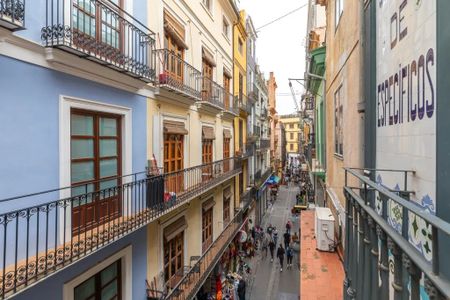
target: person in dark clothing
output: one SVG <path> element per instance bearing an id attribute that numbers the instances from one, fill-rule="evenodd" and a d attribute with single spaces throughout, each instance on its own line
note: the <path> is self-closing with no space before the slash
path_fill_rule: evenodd
<path id="1" fill-rule="evenodd" d="M 287 269 L 292 269 L 292 262 L 294 254 L 292 247 L 286 248 L 287 250 L 286 249 L 287 263 Z"/>
<path id="2" fill-rule="evenodd" d="M 286 226 L 286 230 L 289 234 L 290 233 L 291 227 L 292 226 L 290 221 L 287 221 Z"/>
<path id="3" fill-rule="evenodd" d="M 273 240 L 274 239 L 271 239 L 268 246 L 269 246 L 269 248 L 271 256 L 271 262 L 273 262 L 274 256 L 274 252 L 276 245 Z"/>
<path id="4" fill-rule="evenodd" d="M 284 241 L 285 249 L 287 249 L 290 245 L 291 240 L 291 236 L 289 232 L 287 231 L 286 231 L 283 236 L 284 237 Z"/>
<path id="5" fill-rule="evenodd" d="M 245 300 L 246 288 L 246 284 L 244 280 L 242 279 L 240 279 L 238 286 L 238 292 L 239 300 Z"/>
<path id="6" fill-rule="evenodd" d="M 282 245 L 283 244 L 280 244 L 278 249 L 277 252 L 277 256 L 279 260 L 280 264 L 280 272 L 284 271 L 283 270 L 283 266 L 285 251 Z"/>

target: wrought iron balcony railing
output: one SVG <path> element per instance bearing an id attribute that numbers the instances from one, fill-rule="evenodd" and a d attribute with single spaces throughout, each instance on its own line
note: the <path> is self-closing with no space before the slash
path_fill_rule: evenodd
<path id="1" fill-rule="evenodd" d="M 262 149 L 266 149 L 270 148 L 270 140 L 268 139 L 260 139 L 260 148 Z"/>
<path id="2" fill-rule="evenodd" d="M 241 157 L 246 157 L 253 156 L 254 154 L 254 148 L 252 143 L 244 143 L 240 145 L 236 151 L 236 156 Z"/>
<path id="3" fill-rule="evenodd" d="M 89 190 L 89 184 L 70 187 L 1 200 L 0 217 L 0 299 L 6 299 L 20 290 L 45 278 L 51 274 L 74 263 L 81 258 L 144 226 L 210 189 L 235 176 L 240 170 L 240 159 L 229 158 L 222 160 L 160 175 L 153 175 L 143 172 L 115 178 L 117 184 L 109 188 L 93 191 Z M 80 188 L 84 188 L 85 192 L 80 194 Z"/>
<path id="4" fill-rule="evenodd" d="M 200 80 L 201 82 L 201 101 L 222 109 L 224 109 L 225 91 L 225 89 L 217 83 L 208 77 L 206 76 L 202 76 Z"/>
<path id="5" fill-rule="evenodd" d="M 240 195 L 240 206 L 244 212 L 250 206 L 253 199 L 254 192 L 254 188 L 252 187 L 250 188 L 249 188 Z"/>
<path id="6" fill-rule="evenodd" d="M 239 110 L 236 102 L 233 95 L 228 91 L 224 89 L 224 110 L 234 115 L 238 115 L 239 114 Z"/>
<path id="7" fill-rule="evenodd" d="M 260 115 L 261 119 L 266 119 L 268 115 L 268 112 L 266 108 L 262 108 L 261 110 L 261 114 Z"/>
<path id="8" fill-rule="evenodd" d="M 242 210 L 239 210 L 217 238 L 208 248 L 204 253 L 197 261 L 187 272 L 181 279 L 177 285 L 165 296 L 160 297 L 163 300 L 182 300 L 193 299 L 210 274 L 219 261 L 226 249 L 245 223 L 243 220 L 243 214 Z"/>
<path id="9" fill-rule="evenodd" d="M 176 92 L 181 93 L 196 100 L 200 100 L 201 98 L 202 83 L 201 78 L 201 72 L 196 69 L 174 53 L 175 52 L 164 49 L 160 49 L 155 51 L 156 53 L 158 82 L 159 86 L 169 89 Z"/>
<path id="10" fill-rule="evenodd" d="M 24 27 L 25 13 L 25 0 L 0 0 L 0 26 L 4 27 L 11 30 L 16 30 L 25 28 Z"/>
<path id="11" fill-rule="evenodd" d="M 382 170 L 345 168 L 345 182 L 344 193 L 346 200 L 345 244 L 344 265 L 345 272 L 344 293 L 344 299 L 390 299 L 390 294 L 395 299 L 410 299 L 414 300 L 423 299 L 421 295 L 425 292 L 430 299 L 450 299 L 450 279 L 440 270 L 440 262 L 443 255 L 447 255 L 447 251 L 442 251 L 441 238 L 448 238 L 450 234 L 450 223 L 447 222 L 408 200 L 412 192 L 407 190 L 408 171 L 402 170 Z M 375 173 L 379 174 L 387 171 L 391 177 L 397 174 L 403 175 L 404 190 L 391 190 L 380 184 L 369 179 L 366 175 Z M 412 238 L 416 231 L 425 238 Z M 418 246 L 414 240 L 421 239 Z M 429 205 L 433 203 L 424 203 Z"/>
<path id="12" fill-rule="evenodd" d="M 41 31 L 41 38 L 45 46 L 58 48 L 88 59 L 147 82 L 152 82 L 155 78 L 155 57 L 154 53 L 155 45 L 154 33 L 138 20 L 124 10 L 110 1 L 100 0 L 46 0 L 46 25 Z"/>
<path id="13" fill-rule="evenodd" d="M 248 114 L 251 114 L 251 104 L 249 101 L 247 96 L 243 94 L 241 95 L 236 96 L 236 100 L 238 104 L 239 109 Z"/>

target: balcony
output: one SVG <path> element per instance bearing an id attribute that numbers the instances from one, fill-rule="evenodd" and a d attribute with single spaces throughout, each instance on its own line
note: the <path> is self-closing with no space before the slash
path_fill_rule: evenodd
<path id="1" fill-rule="evenodd" d="M 268 112 L 266 108 L 262 108 L 261 111 L 260 117 L 262 120 L 266 120 L 268 116 Z"/>
<path id="2" fill-rule="evenodd" d="M 415 192 L 406 190 L 411 171 L 405 170 L 389 170 L 359 169 L 345 168 L 345 181 L 344 194 L 346 199 L 344 268 L 345 272 L 344 291 L 344 299 L 388 299 L 393 296 L 393 299 L 419 299 L 423 298 L 438 299 L 450 299 L 450 280 L 445 269 L 449 267 L 442 262 L 449 255 L 445 245 L 450 236 L 450 223 L 429 212 L 434 210 L 433 203 L 422 200 L 422 205 L 418 205 L 409 200 L 409 195 Z M 398 182 L 404 183 L 401 187 L 391 190 L 382 185 L 367 178 L 384 175 L 392 178 L 399 177 Z M 416 231 L 421 237 L 412 237 Z"/>
<path id="3" fill-rule="evenodd" d="M 236 96 L 237 100 L 236 99 L 239 108 L 242 112 L 248 115 L 251 114 L 251 104 L 248 99 L 247 96 L 242 94 L 243 95 Z"/>
<path id="4" fill-rule="evenodd" d="M 239 110 L 237 106 L 237 102 L 235 101 L 234 100 L 234 96 L 229 92 L 224 89 L 223 88 L 224 98 L 224 107 L 223 116 L 228 119 L 232 120 L 237 116 L 239 115 Z"/>
<path id="5" fill-rule="evenodd" d="M 10 30 L 18 30 L 24 28 L 25 10 L 25 0 L 0 0 L 0 26 L 1 26 Z"/>
<path id="6" fill-rule="evenodd" d="M 270 139 L 260 139 L 260 149 L 266 149 L 270 148 Z"/>
<path id="7" fill-rule="evenodd" d="M 244 143 L 240 145 L 239 146 L 238 150 L 236 150 L 236 156 L 239 157 L 244 158 L 248 158 L 249 156 L 253 156 L 254 154 L 253 144 L 249 143 Z"/>
<path id="8" fill-rule="evenodd" d="M 255 142 L 261 135 L 261 127 L 259 126 L 253 125 L 251 131 L 248 131 L 247 136 L 247 140 L 252 141 L 250 142 Z"/>
<path id="9" fill-rule="evenodd" d="M 225 104 L 224 102 L 225 98 L 225 89 L 213 80 L 206 76 L 200 77 L 201 89 L 201 95 L 200 99 L 197 103 L 199 110 L 208 112 L 213 114 L 217 114 L 225 109 Z"/>
<path id="10" fill-rule="evenodd" d="M 139 21 L 125 11 L 109 1 L 101 0 L 74 0 L 70 1 L 62 0 L 46 0 L 46 26 L 41 29 L 41 38 L 45 46 L 63 50 L 94 62 L 148 83 L 155 81 L 155 57 L 154 52 L 155 44 L 154 33 Z"/>
<path id="11" fill-rule="evenodd" d="M 0 299 L 8 298 L 19 291 L 44 279 L 53 273 L 69 266 L 85 256 L 95 252 L 136 230 L 163 216 L 205 192 L 221 184 L 239 173 L 241 167 L 240 160 L 236 158 L 230 158 L 185 169 L 175 172 L 158 175 L 153 175 L 143 172 L 115 178 L 117 184 L 105 189 L 89 192 L 89 185 L 76 186 L 77 190 L 85 188 L 85 192 L 74 194 L 74 187 L 53 190 L 1 200 L 0 227 L 0 289 Z"/>
<path id="12" fill-rule="evenodd" d="M 162 88 L 181 95 L 191 99 L 195 102 L 201 100 L 201 72 L 196 69 L 174 53 L 166 49 L 160 49 L 155 51 L 157 60 L 157 84 Z"/>
<path id="13" fill-rule="evenodd" d="M 180 281 L 163 299 L 168 300 L 182 300 L 193 299 L 218 262 L 229 245 L 245 223 L 243 219 L 243 212 L 241 209 L 234 217 L 217 238 L 209 247 L 193 266 L 189 268 L 186 274 L 182 277 Z"/>

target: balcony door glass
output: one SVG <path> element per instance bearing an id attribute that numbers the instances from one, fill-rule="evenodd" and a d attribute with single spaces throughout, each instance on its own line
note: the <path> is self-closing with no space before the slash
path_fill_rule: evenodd
<path id="1" fill-rule="evenodd" d="M 183 170 L 184 166 L 184 136 L 179 134 L 164 134 L 164 173 L 173 173 L 166 179 L 166 192 L 174 192 L 178 193 L 182 191 L 184 186 L 183 181 L 184 176 L 183 172 L 177 172 Z"/>
<path id="2" fill-rule="evenodd" d="M 228 76 L 224 74 L 223 85 L 226 92 L 224 101 L 225 109 L 229 109 L 230 107 L 230 99 L 228 95 L 228 94 L 230 91 L 230 84 L 231 80 Z"/>
<path id="3" fill-rule="evenodd" d="M 204 101 L 208 101 L 211 99 L 212 93 L 212 88 L 213 68 L 214 68 L 207 60 L 203 59 L 202 62 L 202 74 L 203 78 L 202 85 L 202 96 Z"/>
<path id="4" fill-rule="evenodd" d="M 74 33 L 72 42 L 78 47 L 83 49 L 113 60 L 117 60 L 117 54 L 121 51 L 122 29 L 123 24 L 120 10 L 123 5 L 122 0 L 109 0 L 102 2 L 91 0 L 72 0 L 72 26 Z"/>
<path id="5" fill-rule="evenodd" d="M 75 234 L 112 220 L 120 215 L 120 203 L 117 189 L 109 189 L 119 185 L 120 181 L 121 165 L 121 132 L 120 128 L 121 117 L 117 115 L 103 114 L 96 112 L 77 110 L 72 110 L 71 115 L 71 172 L 72 194 L 72 229 Z"/>
<path id="6" fill-rule="evenodd" d="M 210 245 L 212 244 L 213 238 L 213 209 L 212 207 L 207 210 L 203 210 L 202 219 L 202 250 L 203 252 L 207 250 Z"/>
<path id="7" fill-rule="evenodd" d="M 177 82 L 183 83 L 183 79 L 184 73 L 183 75 L 184 53 L 184 47 L 178 44 L 178 42 L 170 35 L 166 33 L 165 36 L 165 47 L 168 51 L 165 64 L 165 71 L 169 77 Z"/>
<path id="8" fill-rule="evenodd" d="M 184 230 L 169 241 L 164 240 L 164 278 L 165 283 L 169 288 L 173 288 L 183 276 L 184 258 Z"/>
<path id="9" fill-rule="evenodd" d="M 213 169 L 212 165 L 213 159 L 213 140 L 205 139 L 203 139 L 202 144 L 202 164 L 204 164 L 203 169 L 202 167 L 203 172 L 202 177 L 203 181 L 211 179 L 213 174 L 212 173 Z"/>

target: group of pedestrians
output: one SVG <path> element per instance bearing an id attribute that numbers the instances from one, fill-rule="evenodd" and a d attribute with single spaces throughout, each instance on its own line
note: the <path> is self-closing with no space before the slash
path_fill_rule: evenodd
<path id="1" fill-rule="evenodd" d="M 298 241 L 298 236 L 296 231 L 292 237 L 291 234 L 292 224 L 289 220 L 286 224 L 286 230 L 283 235 L 284 243 L 280 243 L 277 249 L 276 254 L 280 264 L 280 272 L 284 271 L 283 270 L 284 264 L 284 257 L 286 254 L 287 262 L 287 269 L 292 268 L 292 263 L 294 255 L 292 244 Z M 266 233 L 263 239 L 262 246 L 262 253 L 264 258 L 267 257 L 267 251 L 270 250 L 271 260 L 272 263 L 274 259 L 275 250 L 278 244 L 279 234 L 277 228 L 270 223 L 266 230 Z"/>

